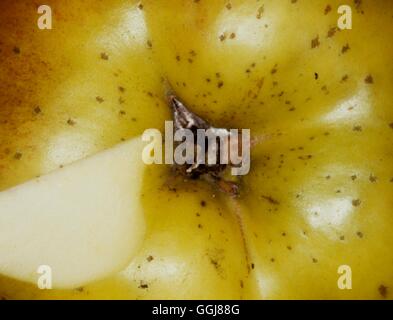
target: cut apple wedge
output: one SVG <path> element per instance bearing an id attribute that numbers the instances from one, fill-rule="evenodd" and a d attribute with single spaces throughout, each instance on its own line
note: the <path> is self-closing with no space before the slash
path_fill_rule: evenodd
<path id="1" fill-rule="evenodd" d="M 129 263 L 143 239 L 145 228 L 144 218 L 140 202 L 140 190 L 144 165 L 141 157 L 143 144 L 139 137 L 90 157 L 79 161 L 41 177 L 0 193 L 0 273 L 12 278 L 37 284 L 40 275 L 37 271 L 41 265 L 50 266 L 52 275 L 52 286 L 56 288 L 74 288 L 104 277 L 122 269 Z"/>

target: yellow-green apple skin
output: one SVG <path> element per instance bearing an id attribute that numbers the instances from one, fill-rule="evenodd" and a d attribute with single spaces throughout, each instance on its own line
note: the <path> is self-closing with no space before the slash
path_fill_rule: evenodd
<path id="1" fill-rule="evenodd" d="M 339 30 L 337 26 L 339 1 L 330 1 L 162 0 L 120 1 L 46 1 L 53 9 L 53 30 L 38 30 L 36 23 L 38 18 L 36 2 L 2 1 L 0 15 L 0 191 L 141 134 L 145 128 L 163 128 L 164 120 L 171 117 L 165 98 L 169 83 L 180 99 L 191 109 L 217 126 L 250 129 L 256 143 L 252 150 L 251 172 L 240 180 L 240 196 L 234 200 L 202 181 L 183 181 L 166 166 L 148 166 L 144 177 L 142 198 L 146 222 L 146 237 L 139 253 L 122 272 L 75 290 L 40 290 L 34 286 L 4 277 L 0 278 L 0 295 L 5 298 L 53 298 L 89 299 L 100 298 L 142 299 L 240 299 L 378 299 L 393 298 L 393 280 L 393 84 L 393 4 L 389 1 L 347 1 L 352 9 L 352 30 Z M 352 289 L 340 290 L 338 267 L 348 265 L 352 272 Z"/>

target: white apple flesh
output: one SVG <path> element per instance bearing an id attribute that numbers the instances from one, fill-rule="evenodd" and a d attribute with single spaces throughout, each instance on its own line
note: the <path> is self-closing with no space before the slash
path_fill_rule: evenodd
<path id="1" fill-rule="evenodd" d="M 6 276 L 37 284 L 40 274 L 36 272 L 41 265 L 50 266 L 52 275 L 52 287 L 57 288 L 74 288 L 107 276 L 124 268 L 131 260 L 143 239 L 145 228 L 145 223 L 141 206 L 141 187 L 144 164 L 141 157 L 143 145 L 139 137 L 88 158 L 74 163 L 41 177 L 0 193 L 0 273 Z"/>

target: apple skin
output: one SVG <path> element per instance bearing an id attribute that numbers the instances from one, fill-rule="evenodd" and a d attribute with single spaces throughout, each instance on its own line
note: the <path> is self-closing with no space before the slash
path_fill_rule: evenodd
<path id="1" fill-rule="evenodd" d="M 200 181 L 183 182 L 173 177 L 166 166 L 148 168 L 143 186 L 147 228 L 147 238 L 140 253 L 125 270 L 109 278 L 73 291 L 40 291 L 33 287 L 10 279 L 0 278 L 0 293 L 7 298 L 122 298 L 311 299 L 372 299 L 391 298 L 393 254 L 392 218 L 393 196 L 393 98 L 392 34 L 393 30 L 393 4 L 387 1 L 352 2 L 353 30 L 336 30 L 339 1 L 266 1 L 262 3 L 250 1 L 151 1 L 107 1 L 103 4 L 53 1 L 55 25 L 53 31 L 45 32 L 32 28 L 36 14 L 33 5 L 9 3 L 0 14 L 1 63 L 0 116 L 0 188 L 4 189 L 114 144 L 152 127 L 162 128 L 164 119 L 171 118 L 165 102 L 166 79 L 180 97 L 190 108 L 216 125 L 232 128 L 249 128 L 259 142 L 252 151 L 251 173 L 243 179 L 240 199 L 232 200 Z M 352 290 L 340 290 L 337 285 L 339 265 L 349 265 L 352 270 Z M 43 111 L 37 115 L 33 110 L 37 104 Z M 108 60 L 101 59 L 101 53 L 108 54 Z M 17 55 L 12 48 L 16 46 L 21 49 Z M 119 105 L 119 98 L 124 96 L 125 102 Z M 123 118 L 118 112 L 124 109 L 126 114 Z"/>
<path id="2" fill-rule="evenodd" d="M 143 12 L 137 9 L 137 4 L 129 1 L 108 1 L 104 3 L 72 1 L 67 3 L 60 1 L 48 1 L 53 13 L 53 30 L 39 30 L 37 26 L 37 5 L 32 1 L 15 2 L 11 1 L 1 1 L 0 40 L 1 52 L 0 93 L 1 144 L 0 153 L 0 191 L 12 186 L 109 147 L 124 140 L 138 135 L 147 127 L 161 128 L 165 119 L 169 117 L 169 111 L 163 101 L 154 95 L 162 92 L 161 77 L 155 70 L 148 44 Z"/>

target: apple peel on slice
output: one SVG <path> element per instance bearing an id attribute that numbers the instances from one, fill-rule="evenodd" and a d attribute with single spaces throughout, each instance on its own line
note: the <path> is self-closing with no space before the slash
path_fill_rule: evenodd
<path id="1" fill-rule="evenodd" d="M 0 273 L 8 277 L 36 284 L 40 276 L 38 272 L 40 266 L 50 266 L 53 288 L 75 288 L 90 282 L 100 279 L 124 268 L 134 256 L 144 237 L 145 224 L 141 202 L 141 188 L 144 165 L 141 157 L 143 144 L 140 138 L 136 138 L 97 154 L 71 164 L 39 178 L 25 183 L 0 193 Z"/>

